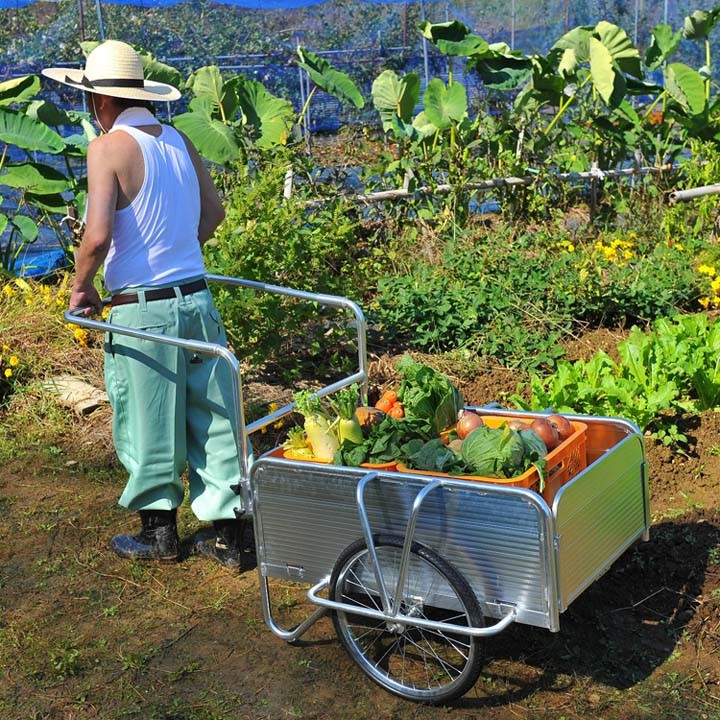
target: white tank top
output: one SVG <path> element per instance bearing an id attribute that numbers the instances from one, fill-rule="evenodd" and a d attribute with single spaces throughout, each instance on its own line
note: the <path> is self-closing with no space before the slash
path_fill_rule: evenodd
<path id="1" fill-rule="evenodd" d="M 122 112 L 109 132 L 121 130 L 131 135 L 139 144 L 144 159 L 145 175 L 141 189 L 131 204 L 115 213 L 113 236 L 104 269 L 105 286 L 112 293 L 129 287 L 163 285 L 206 274 L 198 234 L 200 215 L 200 194 L 197 176 L 183 139 L 173 127 L 164 124 L 159 138 L 152 136 L 132 126 L 156 124 L 157 120 L 146 109 L 132 108 Z"/>

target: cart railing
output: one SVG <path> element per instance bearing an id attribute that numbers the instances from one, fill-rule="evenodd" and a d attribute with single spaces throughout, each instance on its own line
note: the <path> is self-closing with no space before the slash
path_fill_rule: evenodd
<path id="1" fill-rule="evenodd" d="M 84 317 L 82 308 L 65 311 L 64 317 L 67 321 L 85 329 L 127 336 L 182 348 L 192 352 L 216 357 L 227 363 L 230 369 L 235 425 L 235 436 L 242 472 L 240 491 L 243 497 L 244 507 L 252 511 L 252 494 L 249 487 L 249 473 L 252 462 L 252 449 L 249 436 L 294 411 L 296 406 L 293 401 L 247 425 L 244 410 L 242 376 L 240 366 L 236 356 L 226 347 L 219 344 L 164 335 Z M 364 314 L 355 302 L 345 297 L 316 293 L 250 280 L 210 274 L 205 277 L 210 282 L 286 296 L 328 307 L 347 310 L 354 316 L 348 326 L 354 326 L 357 334 L 358 370 L 352 374 L 317 390 L 315 394 L 322 398 L 354 383 L 360 383 L 366 392 L 368 383 L 366 329 Z M 111 298 L 105 298 L 103 304 L 109 304 Z"/>

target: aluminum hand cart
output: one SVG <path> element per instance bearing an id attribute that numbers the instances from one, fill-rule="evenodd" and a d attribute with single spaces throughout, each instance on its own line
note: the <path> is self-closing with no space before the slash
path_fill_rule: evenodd
<path id="1" fill-rule="evenodd" d="M 586 425 L 587 466 L 558 490 L 550 503 L 531 489 L 407 472 L 381 471 L 285 459 L 278 448 L 252 461 L 249 436 L 294 411 L 292 403 L 250 424 L 245 423 L 239 365 L 232 352 L 220 346 L 151 334 L 66 314 L 69 321 L 91 329 L 123 333 L 222 357 L 234 369 L 238 451 L 242 459 L 241 495 L 253 516 L 263 614 L 270 629 L 283 640 L 294 641 L 329 612 L 341 643 L 361 670 L 384 689 L 404 699 L 434 704 L 445 703 L 464 694 L 476 683 L 482 663 L 481 640 L 517 622 L 559 632 L 561 613 L 638 539 L 648 540 L 650 522 L 647 468 L 642 434 L 634 424 L 614 417 L 568 416 Z M 358 371 L 318 391 L 322 397 L 356 382 L 368 384 L 363 311 L 351 300 L 219 276 L 208 276 L 211 281 L 284 295 L 348 311 L 357 334 Z M 284 579 L 308 584 L 307 597 L 317 608 L 295 628 L 280 628 L 272 612 L 270 579 Z M 482 407 L 482 415 L 537 417 L 541 413 L 521 413 L 496 407 Z"/>

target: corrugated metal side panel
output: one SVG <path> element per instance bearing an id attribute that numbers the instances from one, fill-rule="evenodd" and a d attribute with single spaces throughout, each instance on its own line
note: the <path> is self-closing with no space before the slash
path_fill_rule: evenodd
<path id="1" fill-rule="evenodd" d="M 444 488 L 427 496 L 416 529 L 416 539 L 434 550 L 459 570 L 470 583 L 488 616 L 499 617 L 504 613 L 500 605 L 511 603 L 519 607 L 518 621 L 549 628 L 553 585 L 551 581 L 552 543 L 541 506 L 528 491 L 496 493 L 474 483 L 472 489 Z M 325 466 L 297 467 L 280 460 L 270 458 L 256 462 L 252 471 L 256 519 L 261 539 L 259 561 L 263 574 L 314 583 L 329 574 L 343 550 L 362 535 L 355 495 L 356 485 L 365 472 Z M 424 483 L 406 480 L 408 476 L 395 473 L 382 473 L 382 483 L 372 483 L 367 487 L 366 504 L 373 532 L 390 533 L 404 537 L 413 500 Z"/>
<path id="2" fill-rule="evenodd" d="M 641 437 L 636 435 L 627 438 L 598 460 L 563 490 L 556 505 L 556 530 L 558 538 L 559 575 L 561 611 L 565 609 L 583 590 L 604 573 L 619 555 L 642 534 L 646 527 L 645 498 L 645 483 L 643 475 L 644 453 Z"/>

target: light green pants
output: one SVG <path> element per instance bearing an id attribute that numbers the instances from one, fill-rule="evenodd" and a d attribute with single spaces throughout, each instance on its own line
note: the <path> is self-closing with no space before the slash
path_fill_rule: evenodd
<path id="1" fill-rule="evenodd" d="M 188 464 L 191 508 L 198 519 L 205 521 L 235 518 L 234 508 L 241 509 L 241 499 L 230 487 L 240 481 L 240 466 L 234 431 L 234 417 L 230 369 L 225 361 L 206 355 L 197 355 L 177 347 L 117 334 L 105 334 L 105 383 L 113 409 L 113 439 L 118 456 L 130 476 L 118 503 L 132 511 L 177 508 L 183 500 L 185 490 L 180 476 Z M 118 306 L 112 309 L 108 321 L 115 324 L 188 339 L 194 339 L 226 345 L 225 331 L 209 291 L 205 290 L 183 297 L 178 291 L 176 299 L 145 301 L 141 290 L 139 303 Z"/>

